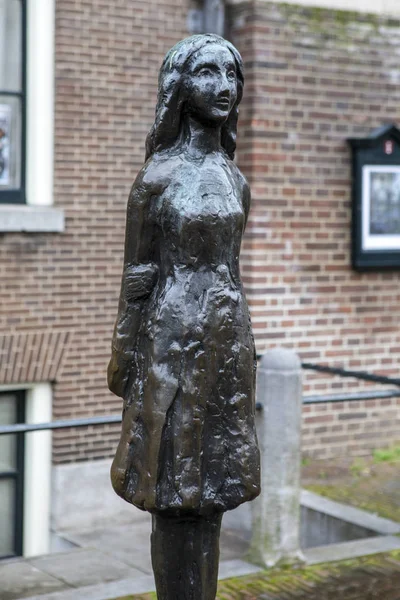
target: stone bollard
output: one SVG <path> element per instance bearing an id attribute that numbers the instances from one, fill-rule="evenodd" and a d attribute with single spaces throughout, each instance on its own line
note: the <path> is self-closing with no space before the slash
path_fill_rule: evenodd
<path id="1" fill-rule="evenodd" d="M 261 454 L 261 471 L 262 493 L 252 504 L 252 539 L 248 559 L 262 566 L 272 566 L 278 563 L 291 563 L 303 561 L 299 545 L 300 525 L 300 475 L 301 453 L 301 408 L 302 404 L 301 365 L 299 358 L 293 351 L 282 348 L 274 348 L 263 355 L 258 369 L 257 380 L 257 401 L 264 405 L 258 417 L 257 429 Z"/>

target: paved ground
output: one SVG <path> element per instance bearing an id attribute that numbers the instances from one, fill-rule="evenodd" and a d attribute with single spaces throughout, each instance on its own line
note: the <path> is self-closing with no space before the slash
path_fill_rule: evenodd
<path id="1" fill-rule="evenodd" d="M 121 594 L 133 589 L 142 590 L 154 589 L 150 555 L 150 539 L 151 523 L 149 517 L 144 513 L 142 522 L 122 525 L 108 529 L 100 529 L 88 531 L 74 531 L 66 534 L 69 541 L 80 546 L 68 551 L 30 559 L 13 559 L 0 562 L 0 600 L 38 599 L 45 600 L 101 600 L 114 597 L 112 593 Z M 260 570 L 240 560 L 247 549 L 247 542 L 236 532 L 224 530 L 221 535 L 221 575 L 226 577 L 238 573 L 247 573 Z"/>
<path id="2" fill-rule="evenodd" d="M 337 563 L 288 572 L 288 570 L 270 571 L 255 575 L 233 579 L 220 583 L 217 596 L 217 600 L 351 600 L 400 600 L 400 551 L 341 563 Z M 128 596 L 119 600 L 152 600 L 156 596 L 152 594 Z"/>
<path id="3" fill-rule="evenodd" d="M 0 562 L 0 600 L 102 600 L 121 597 L 134 590 L 139 593 L 154 588 L 149 552 L 150 519 L 144 514 L 142 522 L 86 531 L 71 531 L 67 535 L 70 545 L 76 544 L 75 548 L 64 552 L 27 560 L 16 559 Z M 281 587 L 277 596 L 271 587 L 274 576 L 269 572 L 263 576 L 222 584 L 220 598 L 224 600 L 249 600 L 258 599 L 269 600 L 293 598 L 312 600 L 337 600 L 338 590 L 346 590 L 347 596 L 340 595 L 340 600 L 400 600 L 399 557 L 393 555 L 377 566 L 368 563 L 368 570 L 363 566 L 350 572 L 330 575 L 323 583 L 324 597 L 318 587 L 321 583 L 321 571 L 316 580 L 309 580 L 309 572 L 294 596 L 286 595 L 287 580 L 281 580 Z M 303 485 L 333 499 L 371 510 L 383 516 L 400 522 L 400 462 L 377 463 L 372 459 L 347 463 L 310 462 L 303 466 Z M 242 560 L 248 546 L 246 540 L 238 532 L 224 530 L 221 539 L 221 556 L 220 575 L 225 578 L 258 570 Z M 387 549 L 395 548 L 399 539 L 387 537 Z M 363 555 L 367 550 L 366 540 L 355 543 L 361 544 Z M 376 552 L 373 538 L 369 552 Z M 301 594 L 301 586 L 307 590 L 307 596 Z M 331 553 L 330 558 L 337 559 L 337 555 Z M 314 553 L 321 554 L 321 550 L 314 549 Z"/>

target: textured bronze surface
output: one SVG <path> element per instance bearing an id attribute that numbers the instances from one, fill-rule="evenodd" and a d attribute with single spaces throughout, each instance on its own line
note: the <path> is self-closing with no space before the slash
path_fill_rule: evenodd
<path id="1" fill-rule="evenodd" d="M 124 399 L 122 435 L 111 470 L 113 486 L 118 495 L 139 508 L 153 513 L 152 556 L 159 600 L 214 600 L 218 564 L 218 542 L 221 514 L 259 495 L 259 454 L 254 423 L 255 351 L 250 318 L 239 273 L 239 252 L 250 204 L 249 186 L 234 162 L 238 107 L 243 91 L 242 58 L 231 44 L 217 35 L 195 35 L 180 42 L 167 53 L 161 68 L 155 122 L 147 138 L 146 162 L 133 184 L 128 203 L 124 265 L 118 315 L 114 333 L 108 376 L 109 388 Z M 171 555 L 185 561 L 186 578 L 175 573 Z"/>

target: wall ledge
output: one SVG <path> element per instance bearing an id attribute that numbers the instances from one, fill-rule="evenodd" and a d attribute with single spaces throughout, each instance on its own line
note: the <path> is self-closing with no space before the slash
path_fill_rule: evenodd
<path id="1" fill-rule="evenodd" d="M 0 205 L 0 233 L 15 232 L 40 233 L 44 232 L 55 233 L 60 233 L 65 231 L 65 223 L 64 210 L 48 206 L 18 205 Z"/>
<path id="2" fill-rule="evenodd" d="M 352 13 L 376 14 L 387 18 L 400 16 L 400 4 L 399 0 L 259 0 L 260 3 L 271 4 L 285 4 L 301 6 L 312 8 L 339 11 L 345 11 Z M 227 4 L 232 6 L 244 4 L 243 0 L 226 0 Z M 248 0 L 248 5 L 251 2 Z"/>

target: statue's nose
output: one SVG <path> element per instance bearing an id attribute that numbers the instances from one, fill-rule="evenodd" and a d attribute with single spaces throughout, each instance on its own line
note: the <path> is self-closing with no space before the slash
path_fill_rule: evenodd
<path id="1" fill-rule="evenodd" d="M 218 98 L 220 100 L 229 100 L 230 98 L 230 94 L 229 87 L 221 86 L 220 93 L 219 91 Z"/>
<path id="2" fill-rule="evenodd" d="M 222 100 L 225 97 L 229 99 L 230 97 L 230 83 L 227 77 L 226 73 L 222 72 L 219 79 L 220 83 L 220 89 L 219 96 Z"/>

